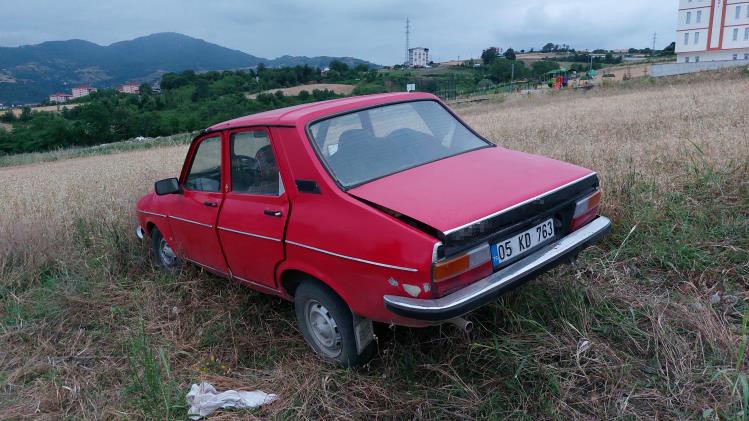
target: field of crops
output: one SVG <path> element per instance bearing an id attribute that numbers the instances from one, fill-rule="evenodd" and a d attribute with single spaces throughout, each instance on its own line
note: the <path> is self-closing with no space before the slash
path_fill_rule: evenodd
<path id="1" fill-rule="evenodd" d="M 185 395 L 191 383 L 208 380 L 219 388 L 259 389 L 279 395 L 279 400 L 250 414 L 259 417 L 351 418 L 471 418 L 493 416 L 520 419 L 555 418 L 741 418 L 749 414 L 749 383 L 746 356 L 749 286 L 749 93 L 746 73 L 730 72 L 654 81 L 642 79 L 583 93 L 570 92 L 540 97 L 498 98 L 456 109 L 477 130 L 503 146 L 569 161 L 599 171 L 605 193 L 603 213 L 614 219 L 615 227 L 609 239 L 586 252 L 575 266 L 561 267 L 468 317 L 478 326 L 470 338 L 448 326 L 425 329 L 395 328 L 391 339 L 381 341 L 378 356 L 367 368 L 341 371 L 314 358 L 297 331 L 291 304 L 249 291 L 189 267 L 176 278 L 159 274 L 150 265 L 146 248 L 134 239 L 134 201 L 158 179 L 178 174 L 187 146 L 182 145 L 0 168 L 0 357 L 0 418 L 186 418 Z M 248 416 L 246 412 L 228 412 L 221 419 Z"/>

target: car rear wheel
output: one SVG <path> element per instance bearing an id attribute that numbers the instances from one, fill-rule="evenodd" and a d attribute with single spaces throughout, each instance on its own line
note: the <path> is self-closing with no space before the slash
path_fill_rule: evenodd
<path id="1" fill-rule="evenodd" d="M 151 241 L 152 255 L 157 265 L 162 269 L 170 273 L 175 273 L 180 269 L 181 262 L 172 248 L 157 228 L 154 227 L 151 233 Z"/>
<path id="2" fill-rule="evenodd" d="M 318 284 L 309 282 L 301 285 L 297 288 L 294 298 L 294 304 L 299 327 L 306 341 L 315 352 L 327 361 L 334 363 L 342 367 L 350 367 L 365 364 L 371 359 L 374 354 L 376 344 L 372 342 L 359 354 L 357 349 L 353 323 L 353 316 L 347 305 L 332 291 L 326 287 Z"/>

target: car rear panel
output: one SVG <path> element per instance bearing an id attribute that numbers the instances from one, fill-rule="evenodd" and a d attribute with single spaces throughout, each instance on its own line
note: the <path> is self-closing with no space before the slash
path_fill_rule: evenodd
<path id="1" fill-rule="evenodd" d="M 584 168 L 551 159 L 497 147 L 478 150 L 438 161 L 388 176 L 349 190 L 353 196 L 433 228 L 443 245 L 439 250 L 439 258 L 453 256 L 479 243 L 496 241 L 525 229 L 550 217 L 554 217 L 558 235 L 564 235 L 569 226 L 577 199 L 599 187 L 596 174 Z"/>

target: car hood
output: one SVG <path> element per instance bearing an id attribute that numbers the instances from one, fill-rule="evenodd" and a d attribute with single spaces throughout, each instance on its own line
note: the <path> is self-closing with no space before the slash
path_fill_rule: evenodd
<path id="1" fill-rule="evenodd" d="M 543 157 L 497 147 L 490 147 L 447 158 L 387 176 L 349 190 L 348 193 L 360 199 L 401 214 L 427 225 L 443 233 L 450 232 L 564 186 L 592 175 L 592 171 L 575 165 Z"/>

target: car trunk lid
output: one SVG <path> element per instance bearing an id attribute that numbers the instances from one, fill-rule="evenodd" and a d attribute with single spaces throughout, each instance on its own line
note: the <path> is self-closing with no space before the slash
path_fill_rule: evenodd
<path id="1" fill-rule="evenodd" d="M 519 228 L 523 223 L 574 203 L 574 199 L 596 188 L 598 184 L 597 176 L 589 170 L 575 165 L 543 157 L 497 147 L 477 150 L 427 164 L 391 175 L 348 190 L 351 195 L 370 203 L 394 215 L 433 228 L 444 245 L 444 254 L 448 256 L 514 227 Z"/>

